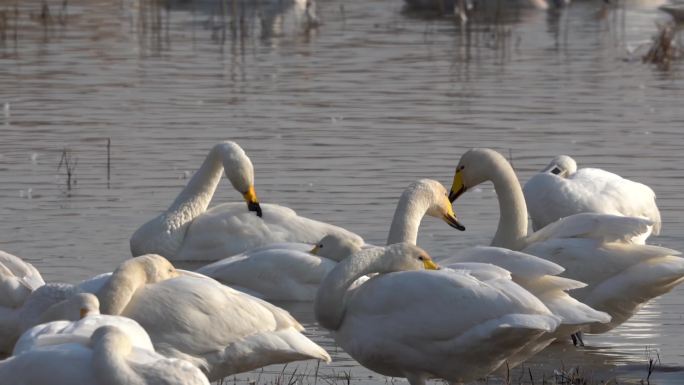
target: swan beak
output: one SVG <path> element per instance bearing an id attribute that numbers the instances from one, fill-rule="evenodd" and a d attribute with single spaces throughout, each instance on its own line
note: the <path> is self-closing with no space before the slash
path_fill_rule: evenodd
<path id="1" fill-rule="evenodd" d="M 262 211 L 260 206 L 258 200 L 254 187 L 255 186 L 250 186 L 247 192 L 243 194 L 243 196 L 248 206 L 248 210 L 256 212 L 258 217 L 262 217 Z"/>
<path id="2" fill-rule="evenodd" d="M 467 189 L 463 182 L 462 174 L 460 170 L 457 170 L 454 176 L 453 183 L 449 194 L 449 198 L 450 202 L 454 202 L 458 197 L 464 193 Z"/>
<path id="3" fill-rule="evenodd" d="M 440 270 L 440 266 L 435 263 L 432 259 L 426 258 L 424 259 L 423 260 L 424 268 L 427 270 Z"/>
<path id="4" fill-rule="evenodd" d="M 80 317 L 78 318 L 82 319 L 88 315 L 89 311 L 89 310 L 85 308 L 81 308 L 80 311 Z"/>
<path id="5" fill-rule="evenodd" d="M 319 252 L 319 247 L 317 244 L 311 251 L 310 249 L 310 254 L 317 255 L 318 250 Z"/>
<path id="6" fill-rule="evenodd" d="M 460 223 L 452 212 L 452 213 L 445 214 L 442 219 L 450 226 L 456 229 L 461 231 L 465 231 L 465 226 Z"/>

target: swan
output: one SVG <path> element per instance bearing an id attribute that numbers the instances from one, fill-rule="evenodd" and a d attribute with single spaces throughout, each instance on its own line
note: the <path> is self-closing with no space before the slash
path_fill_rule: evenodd
<path id="1" fill-rule="evenodd" d="M 142 327 L 132 319 L 125 317 L 99 314 L 99 302 L 96 296 L 90 293 L 76 293 L 73 299 L 76 303 L 80 303 L 80 307 L 74 307 L 70 310 L 73 311 L 72 317 L 80 316 L 80 320 L 75 321 L 61 320 L 38 324 L 24 332 L 15 345 L 12 354 L 17 355 L 37 347 L 64 343 L 70 339 L 79 337 L 89 338 L 95 330 L 102 326 L 109 325 L 115 326 L 126 333 L 134 347 L 147 350 L 154 351 L 152 343 L 148 335 Z"/>
<path id="2" fill-rule="evenodd" d="M 326 235 L 312 250 L 312 245 L 301 243 L 282 243 L 249 250 L 235 256 L 229 257 L 198 269 L 197 272 L 213 278 L 222 283 L 236 289 L 265 300 L 296 301 L 313 301 L 321 281 L 337 262 L 361 248 L 362 244 L 356 238 L 342 238 L 339 234 Z"/>
<path id="3" fill-rule="evenodd" d="M 491 245 L 522 251 L 556 263 L 564 267 L 563 277 L 585 282 L 587 286 L 573 291 L 574 297 L 594 309 L 608 313 L 611 317 L 611 322 L 591 324 L 587 329 L 590 333 L 600 333 L 608 331 L 626 321 L 646 302 L 669 291 L 684 279 L 684 259 L 676 256 L 680 252 L 662 247 L 630 243 L 631 239 L 646 232 L 653 222 L 648 219 L 591 213 L 580 213 L 563 218 L 529 235 L 525 200 L 514 170 L 502 155 L 492 149 L 472 149 L 465 153 L 458 163 L 449 197 L 452 202 L 468 189 L 489 180 L 493 182 L 499 203 L 500 217 L 498 227 Z"/>
<path id="4" fill-rule="evenodd" d="M 314 305 L 314 313 L 321 326 L 334 332 L 335 341 L 353 358 L 366 367 L 383 375 L 407 378 L 412 385 L 424 385 L 427 379 L 436 377 L 452 382 L 465 382 L 488 375 L 502 365 L 507 358 L 519 350 L 532 339 L 554 330 L 560 322 L 540 301 L 506 277 L 481 281 L 464 272 L 451 271 L 424 271 L 438 268 L 424 250 L 408 243 L 399 243 L 385 247 L 365 249 L 338 263 L 321 284 Z M 358 278 L 373 273 L 380 273 L 351 291 L 347 290 Z"/>
<path id="5" fill-rule="evenodd" d="M 3 322 L 0 344 L 3 348 L 2 353 L 7 354 L 11 353 L 19 337 L 27 330 L 36 325 L 52 321 L 63 320 L 76 321 L 92 307 L 88 298 L 78 295 L 79 290 L 72 285 L 48 283 L 33 291 L 26 299 L 25 303 L 19 308 L 9 313 Z"/>
<path id="6" fill-rule="evenodd" d="M 156 350 L 167 356 L 186 360 L 203 370 L 211 381 L 267 365 L 313 358 L 329 362 L 331 357 L 324 350 L 300 333 L 304 329 L 288 312 L 266 302 L 225 286 L 214 280 L 198 273 L 177 271 L 170 262 L 161 256 L 148 254 L 125 261 L 112 274 L 96 294 L 100 302 L 100 311 L 105 314 L 126 316 L 136 321 L 148 332 Z"/>
<path id="7" fill-rule="evenodd" d="M 151 253 L 163 255 L 170 260 L 215 261 L 264 245 L 280 242 L 300 242 L 313 244 L 326 235 L 335 233 L 362 241 L 359 236 L 339 227 L 299 216 L 292 210 L 286 207 L 272 204 L 260 204 L 254 188 L 254 173 L 252 163 L 241 147 L 235 142 L 225 141 L 214 146 L 199 169 L 167 210 L 141 226 L 131 237 L 130 245 L 133 256 Z M 247 203 L 247 209 L 240 203 L 225 203 L 206 210 L 224 171 L 234 188 L 240 192 Z"/>
<path id="8" fill-rule="evenodd" d="M 566 216 L 583 212 L 590 212 L 647 218 L 654 222 L 652 229 L 653 234 L 659 235 L 661 226 L 661 219 L 659 210 L 656 204 L 656 196 L 652 189 L 645 185 L 625 179 L 617 175 L 601 169 L 591 168 L 578 169 L 574 159 L 564 154 L 554 158 L 542 171 L 531 178 L 525 185 L 523 189 L 528 211 L 535 231 Z M 634 241 L 643 244 L 650 234 L 650 230 Z"/>
<path id="9" fill-rule="evenodd" d="M 25 262 L 20 258 L 0 250 L 0 355 L 9 354 L 16 339 L 18 337 L 15 325 L 17 321 L 17 313 L 31 293 L 45 283 L 37 269 L 29 263 Z"/>
<path id="10" fill-rule="evenodd" d="M 310 245 L 289 243 L 265 246 L 230 257 L 198 269 L 198 272 L 204 274 L 232 287 L 267 300 L 312 301 L 322 280 L 339 261 L 359 250 L 364 246 L 360 239 L 340 236 L 340 234 L 331 234 L 323 238 L 312 251 Z M 403 192 L 396 208 L 388 239 L 389 243 L 400 242 L 392 239 L 407 238 L 403 235 L 416 227 L 415 238 L 417 238 L 417 228 L 423 215 L 427 214 L 441 219 L 451 226 L 460 230 L 465 229 L 457 220 L 447 196 L 446 189 L 435 181 L 421 180 L 412 184 Z M 415 244 L 417 239 L 405 239 Z M 416 211 L 416 207 L 424 207 L 426 209 Z"/>
<path id="11" fill-rule="evenodd" d="M 82 384 L 97 385 L 210 385 L 207 379 L 200 370 L 189 363 L 178 359 L 167 358 L 150 350 L 141 349 L 134 346 L 126 333 L 116 326 L 106 325 L 98 328 L 88 337 L 76 335 L 45 336 L 47 341 L 51 337 L 57 337 L 58 342 L 34 347 L 0 362 L 0 385 L 37 385 L 41 384 L 62 385 Z"/>
<path id="12" fill-rule="evenodd" d="M 552 333 L 548 333 L 533 341 L 515 355 L 508 358 L 509 367 L 513 367 L 540 351 L 557 338 L 566 338 L 588 324 L 609 322 L 610 318 L 608 314 L 597 311 L 573 298 L 565 291 L 585 287 L 584 283 L 556 276 L 565 270 L 557 264 L 525 253 L 513 251 L 504 248 L 479 246 L 459 250 L 447 257 L 439 260 L 441 266 L 457 270 L 467 270 L 472 275 L 481 280 L 487 280 L 491 276 L 501 279 L 501 268 L 509 275 L 513 281 L 541 300 L 553 314 L 560 317 L 561 325 Z M 387 244 L 406 242 L 416 245 L 420 225 L 423 217 L 427 215 L 446 218 L 454 215 L 445 187 L 435 180 L 423 179 L 410 184 L 403 193 L 391 225 Z"/>

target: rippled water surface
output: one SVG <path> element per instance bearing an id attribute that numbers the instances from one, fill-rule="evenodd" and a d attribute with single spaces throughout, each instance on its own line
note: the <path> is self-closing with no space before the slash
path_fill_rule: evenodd
<path id="1" fill-rule="evenodd" d="M 668 69 L 641 63 L 640 56 L 656 30 L 655 22 L 668 19 L 657 11 L 658 2 L 630 1 L 607 7 L 597 1 L 581 1 L 557 12 L 517 8 L 503 1 L 482 8 L 465 27 L 450 17 L 431 17 L 405 11 L 401 0 L 319 0 L 316 8 L 321 25 L 311 29 L 300 7 L 283 0 L 250 5 L 216 0 L 156 2 L 125 0 L 52 2 L 0 0 L 0 148 L 0 248 L 28 259 L 51 281 L 76 281 L 112 269 L 129 256 L 128 238 L 139 225 L 167 207 L 216 141 L 230 139 L 240 142 L 256 166 L 256 186 L 262 201 L 286 204 L 304 215 L 338 224 L 363 235 L 369 242 L 383 244 L 399 194 L 411 181 L 428 176 L 448 184 L 460 155 L 471 146 L 493 147 L 511 157 L 521 179 L 526 180 L 555 154 L 570 153 L 583 165 L 602 167 L 650 185 L 657 193 L 663 219 L 663 234 L 651 242 L 684 251 L 682 131 L 684 124 L 682 64 L 676 62 Z M 661 359 L 650 383 L 682 384 L 684 288 L 679 288 L 645 306 L 634 319 L 608 334 L 586 338 L 591 347 L 579 350 L 561 343 L 529 361 L 537 384 L 558 369 L 578 366 L 589 379 L 634 382 L 646 377 L 649 357 Z M 486 243 L 494 233 L 499 210 L 490 184 L 459 199 L 455 209 L 469 230 L 462 234 L 429 217 L 423 222 L 419 244 L 437 257 L 457 248 Z M 302 380 L 311 383 L 345 382 L 378 384 L 392 381 L 355 365 L 314 323 L 309 304 L 283 304 L 307 325 L 314 339 L 333 352 L 335 363 Z M 283 367 L 271 367 L 266 370 L 237 376 L 237 381 L 274 381 Z M 290 364 L 284 371 L 286 380 L 296 367 L 298 375 L 316 372 L 316 363 Z M 234 201 L 241 198 L 223 181 L 214 202 Z M 64 166 L 58 168 L 63 150 L 68 149 L 74 174 L 70 191 Z M 511 374 L 513 383 L 530 381 L 517 368 Z M 112 141 L 108 178 L 107 139 Z"/>

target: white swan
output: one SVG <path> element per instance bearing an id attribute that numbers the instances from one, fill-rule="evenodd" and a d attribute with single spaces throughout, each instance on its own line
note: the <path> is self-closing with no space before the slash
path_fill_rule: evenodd
<path id="1" fill-rule="evenodd" d="M 246 294 L 222 285 L 216 281 L 200 274 L 187 272 L 180 274 L 169 261 L 158 255 L 146 255 L 126 261 L 116 269 L 97 294 L 100 301 L 102 313 L 126 316 L 135 320 L 148 332 L 157 351 L 167 356 L 184 359 L 201 368 L 212 381 L 233 374 L 272 364 L 312 358 L 330 362 L 330 357 L 323 349 L 301 334 L 303 327 L 284 310 Z"/>
<path id="2" fill-rule="evenodd" d="M 271 245 L 247 251 L 232 257 L 229 257 L 198 269 L 197 272 L 213 278 L 222 283 L 236 289 L 266 300 L 297 301 L 312 301 L 315 297 L 319 284 L 336 263 L 361 248 L 362 244 L 356 238 L 341 238 L 336 233 L 323 238 L 312 251 L 312 245 L 301 243 L 285 243 Z"/>
<path id="3" fill-rule="evenodd" d="M 286 207 L 269 204 L 260 205 L 254 189 L 252 163 L 240 146 L 233 142 L 223 142 L 214 146 L 199 169 L 167 210 L 143 225 L 133 235 L 130 241 L 131 251 L 134 256 L 150 253 L 160 254 L 171 260 L 216 261 L 256 247 L 279 242 L 300 242 L 313 244 L 328 234 L 336 234 L 361 240 L 359 236 L 339 227 L 299 216 L 292 210 Z M 224 171 L 234 188 L 242 194 L 250 211 L 256 211 L 256 215 L 247 211 L 243 203 L 228 203 L 219 205 L 207 210 L 209 204 Z"/>
<path id="4" fill-rule="evenodd" d="M 0 355 L 9 354 L 15 341 L 18 336 L 18 332 L 15 326 L 19 310 L 23 305 L 27 298 L 32 292 L 45 283 L 37 269 L 30 264 L 15 256 L 0 250 Z"/>
<path id="5" fill-rule="evenodd" d="M 453 271 L 422 271 L 423 268 L 435 269 L 436 265 L 422 249 L 407 243 L 400 243 L 381 248 L 366 249 L 338 263 L 322 283 L 314 304 L 315 315 L 321 326 L 333 331 L 336 342 L 357 361 L 368 368 L 384 375 L 407 378 L 412 385 L 425 384 L 426 379 L 436 377 L 452 382 L 464 382 L 485 376 L 501 366 L 507 358 L 523 348 L 529 341 L 554 330 L 560 322 L 540 301 L 506 277 L 481 281 L 466 273 Z M 380 273 L 350 292 L 349 287 L 358 277 L 374 273 Z"/>
<path id="6" fill-rule="evenodd" d="M 19 308 L 10 313 L 3 321 L 0 345 L 4 348 L 3 353 L 10 354 L 16 342 L 23 332 L 38 324 L 59 320 L 67 320 L 76 321 L 92 307 L 87 298 L 77 295 L 78 291 L 73 285 L 63 284 L 54 284 L 50 283 L 42 286 L 32 292 L 26 299 L 25 303 Z"/>
<path id="7" fill-rule="evenodd" d="M 322 280 L 339 261 L 359 250 L 363 245 L 360 239 L 331 234 L 323 238 L 310 253 L 311 246 L 291 243 L 266 246 L 231 257 L 200 268 L 198 272 L 204 274 L 232 287 L 267 300 L 281 300 L 310 301 L 314 299 L 319 285 Z M 448 200 L 446 189 L 436 181 L 422 180 L 412 184 L 403 192 L 396 208 L 393 221 L 390 227 L 389 243 L 408 241 L 415 243 L 416 239 L 407 238 L 405 234 L 414 230 L 417 239 L 417 229 L 423 216 L 427 213 L 443 220 L 452 227 L 462 230 L 465 229 L 458 221 Z M 425 206 L 424 211 L 414 209 Z"/>
<path id="8" fill-rule="evenodd" d="M 654 222 L 653 234 L 659 235 L 661 224 L 660 212 L 656 204 L 656 196 L 652 189 L 645 185 L 625 179 L 617 175 L 601 169 L 591 168 L 578 169 L 575 160 L 568 156 L 562 155 L 554 158 L 545 169 L 531 178 L 523 188 L 528 211 L 535 231 L 566 216 L 584 212 L 590 212 L 647 218 Z M 637 243 L 645 243 L 645 237 L 636 240 Z M 648 230 L 646 237 L 652 232 Z"/>
<path id="9" fill-rule="evenodd" d="M 562 323 L 553 333 L 549 333 L 528 344 L 524 349 L 508 359 L 509 368 L 515 366 L 540 351 L 557 338 L 566 338 L 586 325 L 598 322 L 603 323 L 610 321 L 610 315 L 597 311 L 571 297 L 566 291 L 587 286 L 580 282 L 556 276 L 565 270 L 559 265 L 528 254 L 497 247 L 474 247 L 456 251 L 447 258 L 439 261 L 442 266 L 457 270 L 465 270 L 477 278 L 485 281 L 491 278 L 501 279 L 501 267 L 518 284 L 541 300 L 553 314 L 560 317 Z M 437 217 L 446 217 L 454 215 L 448 197 L 447 191 L 442 184 L 434 180 L 424 179 L 411 184 L 403 193 L 390 228 L 388 243 L 407 242 L 416 245 L 421 220 L 426 214 Z"/>
<path id="10" fill-rule="evenodd" d="M 99 302 L 96 296 L 90 293 L 76 293 L 73 299 L 80 304 L 80 308 L 72 308 L 73 317 L 80 316 L 78 321 L 67 321 L 63 320 L 44 323 L 34 326 L 23 333 L 17 342 L 12 353 L 14 355 L 18 355 L 29 350 L 39 347 L 64 343 L 74 339 L 83 338 L 90 338 L 94 331 L 102 326 L 108 325 L 115 326 L 126 333 L 132 344 L 136 348 L 154 351 L 152 343 L 147 333 L 137 322 L 127 317 L 108 315 L 100 315 L 99 310 Z"/>
<path id="11" fill-rule="evenodd" d="M 669 291 L 684 279 L 684 259 L 674 256 L 680 252 L 661 247 L 628 243 L 632 238 L 646 232 L 653 223 L 647 219 L 588 213 L 576 214 L 557 221 L 528 236 L 527 231 L 528 226 L 525 200 L 520 185 L 512 168 L 502 155 L 490 149 L 472 149 L 463 155 L 456 169 L 450 196 L 452 202 L 465 191 L 485 181 L 492 181 L 499 201 L 500 217 L 498 227 L 491 245 L 519 250 L 555 262 L 565 268 L 563 276 L 585 282 L 587 286 L 572 292 L 574 297 L 595 309 L 606 312 L 612 317 L 611 322 L 592 324 L 588 331 L 594 333 L 604 332 L 626 321 L 647 301 Z"/>
<path id="12" fill-rule="evenodd" d="M 128 335 L 116 326 L 109 325 L 99 327 L 88 337 L 73 334 L 45 335 L 45 340 L 55 339 L 59 341 L 47 342 L 41 346 L 35 346 L 17 355 L 0 362 L 0 385 L 36 385 L 40 384 L 63 385 L 85 384 L 92 385 L 210 385 L 207 379 L 200 370 L 189 363 L 181 360 L 166 358 L 152 351 L 134 347 Z"/>

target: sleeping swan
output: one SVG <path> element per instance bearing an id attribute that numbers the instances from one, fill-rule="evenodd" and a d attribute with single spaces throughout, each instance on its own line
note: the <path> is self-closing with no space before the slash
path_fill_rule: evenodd
<path id="1" fill-rule="evenodd" d="M 156 350 L 167 356 L 186 360 L 203 370 L 211 381 L 271 364 L 308 359 L 317 359 L 329 362 L 331 357 L 324 350 L 300 333 L 304 328 L 286 311 L 249 295 L 229 288 L 206 276 L 196 273 L 177 271 L 169 261 L 158 255 L 149 254 L 125 261 L 113 273 L 97 293 L 103 314 L 121 315 L 134 319 L 148 332 Z"/>
<path id="2" fill-rule="evenodd" d="M 299 242 L 313 244 L 328 234 L 338 234 L 362 241 L 359 236 L 339 227 L 299 216 L 292 210 L 286 207 L 272 204 L 260 204 L 254 188 L 254 173 L 252 163 L 238 143 L 227 141 L 214 146 L 199 169 L 167 210 L 141 226 L 131 237 L 130 244 L 133 256 L 151 253 L 162 255 L 170 260 L 191 261 L 216 261 L 256 247 L 279 242 Z M 207 210 L 213 195 L 224 171 L 234 188 L 241 193 L 247 204 L 246 208 L 243 203 L 224 203 Z"/>

